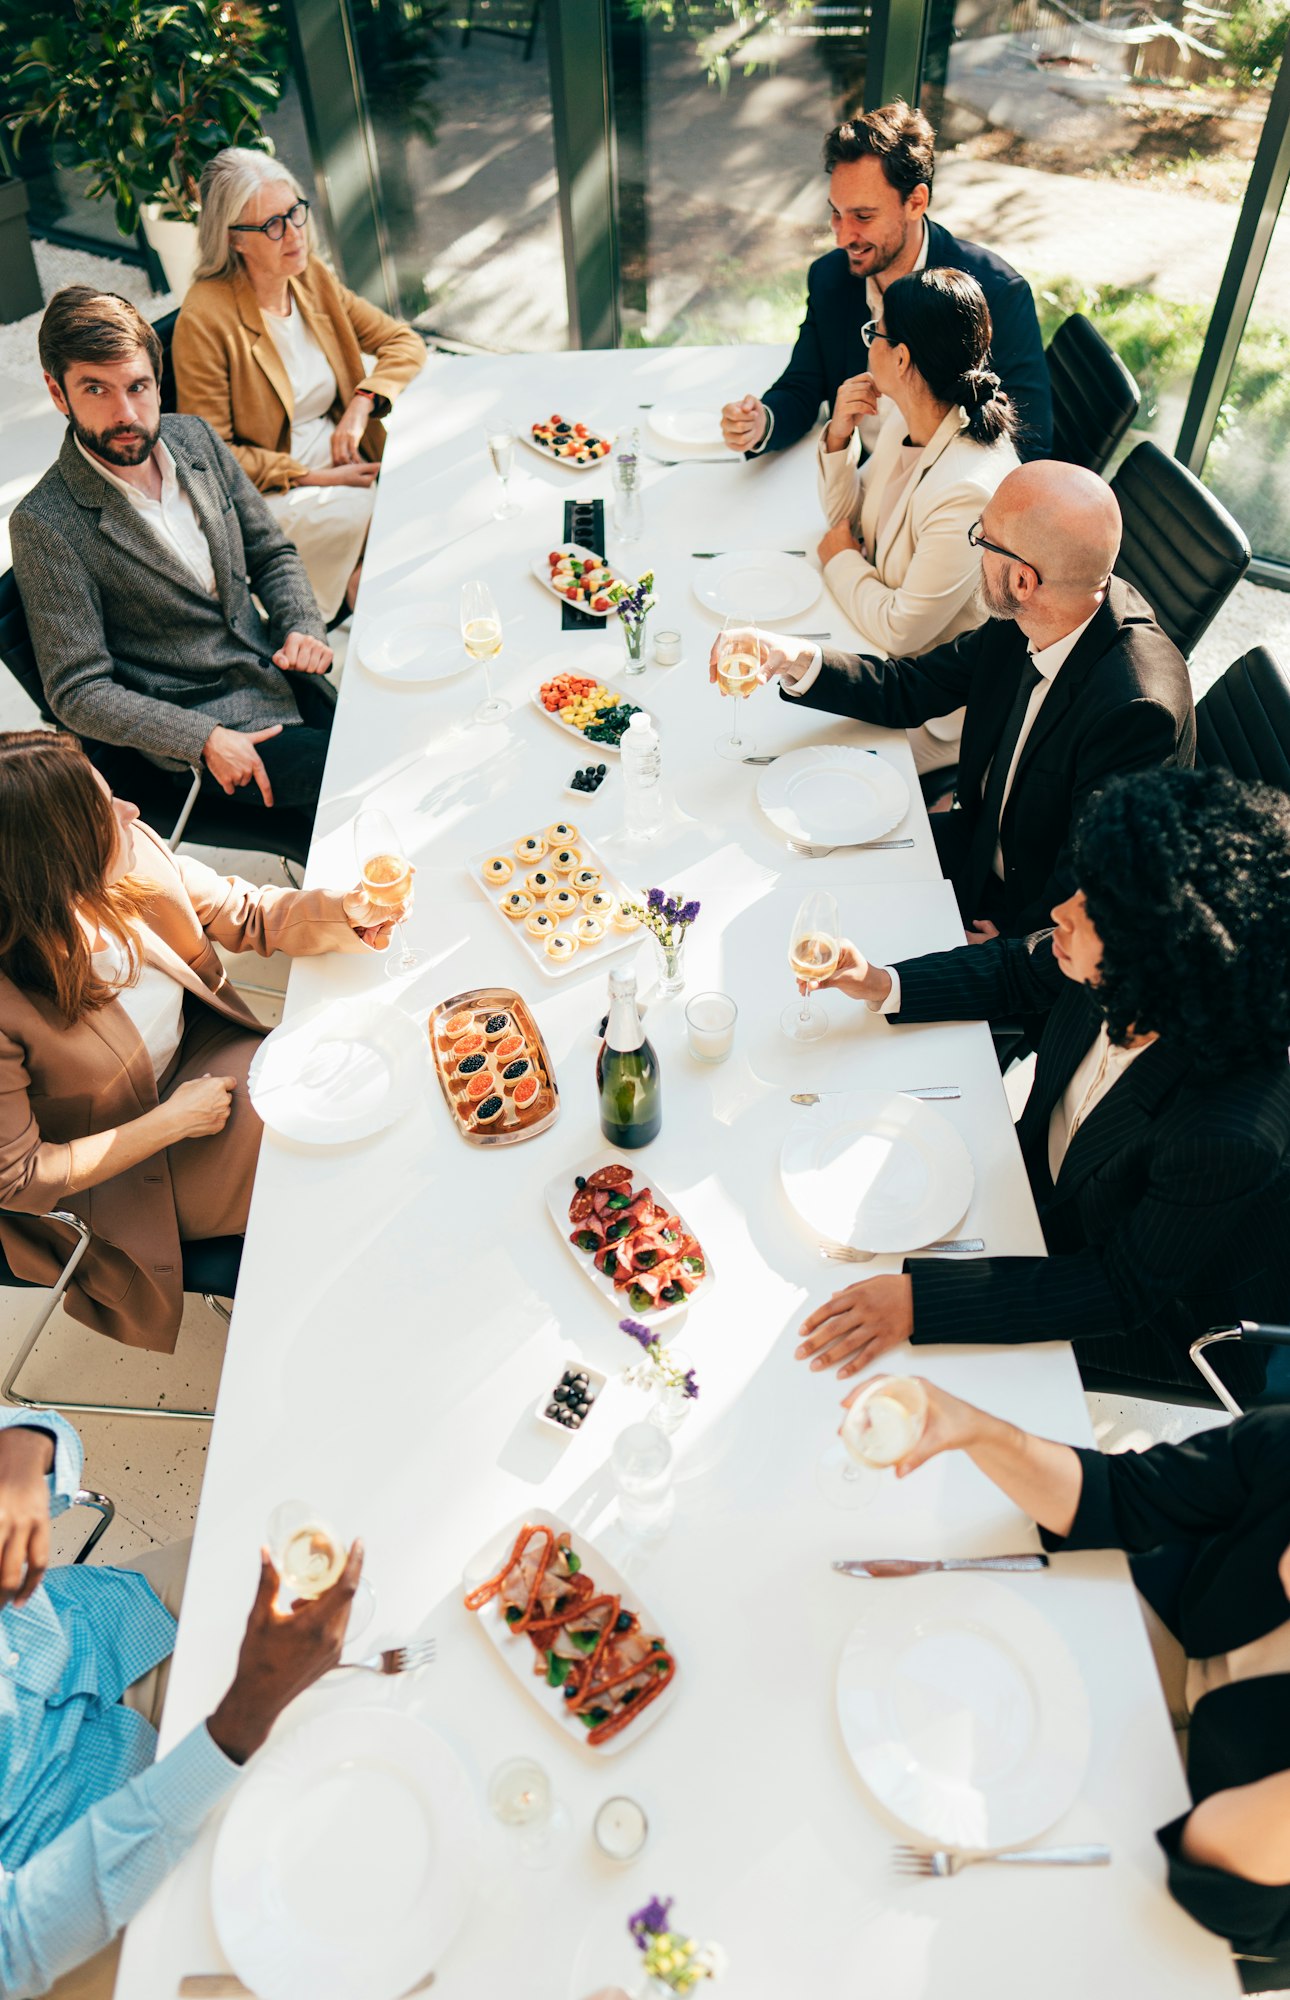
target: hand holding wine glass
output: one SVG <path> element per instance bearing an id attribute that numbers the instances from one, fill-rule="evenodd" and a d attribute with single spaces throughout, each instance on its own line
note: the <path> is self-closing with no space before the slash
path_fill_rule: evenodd
<path id="1" fill-rule="evenodd" d="M 483 581 L 474 580 L 463 584 L 460 597 L 460 624 L 464 646 L 469 656 L 484 664 L 486 696 L 474 711 L 475 720 L 488 721 L 499 719 L 510 712 L 510 702 L 493 694 L 489 664 L 502 651 L 502 624 L 492 593 Z"/>
<path id="2" fill-rule="evenodd" d="M 380 808 L 364 807 L 356 817 L 354 833 L 355 855 L 360 877 L 359 890 L 364 901 L 382 913 L 378 922 L 391 924 L 398 941 L 398 951 L 390 953 L 386 969 L 388 976 L 411 971 L 423 963 L 424 955 L 409 946 L 403 926 L 404 917 L 411 907 L 413 869 L 390 819 Z"/>
<path id="3" fill-rule="evenodd" d="M 836 899 L 828 891 L 813 891 L 804 898 L 794 919 L 790 935 L 789 962 L 803 997 L 801 1008 L 788 1006 L 781 1015 L 781 1029 L 792 1039 L 803 1042 L 818 1040 L 827 1030 L 828 1020 L 823 1010 L 812 1005 L 811 992 L 821 981 L 831 979 L 838 969 L 842 943 Z"/>
<path id="4" fill-rule="evenodd" d="M 756 627 L 731 617 L 726 619 L 722 632 L 714 646 L 710 664 L 710 676 L 724 694 L 744 699 L 763 677 L 763 651 L 761 639 Z M 732 712 L 732 728 L 729 737 L 719 738 L 714 747 L 719 755 L 731 761 L 738 761 L 755 750 L 755 742 L 740 735 L 740 711 L 737 705 Z"/>

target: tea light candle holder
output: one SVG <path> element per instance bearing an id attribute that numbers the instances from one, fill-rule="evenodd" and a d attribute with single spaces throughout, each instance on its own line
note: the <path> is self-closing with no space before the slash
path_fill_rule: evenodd
<path id="1" fill-rule="evenodd" d="M 597 1811 L 593 1825 L 594 1838 L 601 1851 L 612 1860 L 625 1863 L 635 1859 L 644 1847 L 648 1832 L 648 1821 L 643 1809 L 636 1801 L 624 1796 L 615 1796 L 605 1801 Z"/>
<path id="2" fill-rule="evenodd" d="M 694 996 L 687 1005 L 685 1012 L 688 1045 L 691 1054 L 697 1061 L 713 1064 L 725 1061 L 731 1053 L 738 1010 L 735 1002 L 726 995 L 716 992 L 706 992 Z"/>
<path id="3" fill-rule="evenodd" d="M 681 634 L 673 630 L 658 630 L 655 634 L 653 651 L 655 663 L 660 666 L 674 666 L 681 661 L 683 648 Z"/>

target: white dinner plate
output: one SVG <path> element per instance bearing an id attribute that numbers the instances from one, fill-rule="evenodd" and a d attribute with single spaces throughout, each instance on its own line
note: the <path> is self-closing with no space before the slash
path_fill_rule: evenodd
<path id="1" fill-rule="evenodd" d="M 697 563 L 692 587 L 699 602 L 722 618 L 734 617 L 772 627 L 802 614 L 817 600 L 822 575 L 804 559 L 774 551 L 763 550 L 731 553 Z"/>
<path id="2" fill-rule="evenodd" d="M 629 1303 L 626 1291 L 617 1289 L 612 1277 L 597 1269 L 593 1254 L 580 1249 L 570 1240 L 575 1226 L 569 1219 L 569 1208 L 574 1195 L 577 1176 L 588 1177 L 601 1167 L 614 1163 L 627 1166 L 632 1171 L 634 1193 L 650 1188 L 656 1201 L 670 1214 L 677 1214 L 685 1230 L 702 1240 L 639 1158 L 628 1155 L 603 1142 L 592 1156 L 556 1175 L 545 1187 L 544 1196 L 549 1215 L 572 1257 L 619 1318 L 634 1317 L 654 1330 L 675 1318 L 691 1304 L 707 1298 L 715 1282 L 715 1274 L 707 1246 L 702 1244 L 706 1270 L 694 1292 L 683 1300 L 660 1306 L 637 1307 Z"/>
<path id="3" fill-rule="evenodd" d="M 520 1687 L 526 1691 L 567 1740 L 585 1747 L 596 1757 L 612 1756 L 627 1748 L 660 1719 L 674 1701 L 683 1668 L 667 1629 L 655 1618 L 632 1587 L 594 1544 L 558 1516 L 541 1508 L 531 1508 L 493 1536 L 470 1558 L 463 1571 L 463 1596 L 497 1573 L 508 1557 L 524 1525 L 570 1531 L 570 1546 L 595 1584 L 597 1593 L 619 1596 L 622 1608 L 637 1614 L 645 1631 L 665 1641 L 676 1660 L 676 1671 L 665 1689 L 628 1725 L 599 1745 L 587 1744 L 587 1729 L 565 1702 L 559 1688 L 548 1686 L 544 1674 L 533 1672 L 538 1656 L 527 1634 L 511 1632 L 495 1597 L 477 1613 L 467 1612 Z"/>
<path id="4" fill-rule="evenodd" d="M 547 554 L 534 557 L 531 563 L 531 571 L 538 583 L 562 604 L 572 601 L 565 598 L 553 585 Z M 595 551 L 571 542 L 562 542 L 551 547 L 583 559 L 592 558 L 603 560 Z M 573 607 L 590 617 L 604 619 L 614 614 L 614 607 L 606 611 L 595 611 L 589 604 L 579 601 Z M 628 588 L 632 588 L 632 582 L 610 567 L 611 581 L 626 584 Z"/>
<path id="5" fill-rule="evenodd" d="M 387 1127 L 405 1112 L 415 1092 L 418 1071 L 426 1061 L 428 1044 L 414 1023 L 394 1005 L 363 998 L 325 1004 L 274 1030 L 261 1042 L 247 1074 L 250 1099 L 266 1127 L 284 1137 L 308 1144 L 335 1144 L 363 1138 Z"/>
<path id="6" fill-rule="evenodd" d="M 479 1859 L 479 1827 L 472 1786 L 448 1745 L 421 1722 L 391 1709 L 342 1708 L 314 1718 L 269 1747 L 237 1788 L 216 1842 L 212 1871 L 212 1911 L 221 1946 L 238 1976 L 262 2000 L 394 2000 L 433 1969 L 466 1918 Z"/>
<path id="7" fill-rule="evenodd" d="M 765 814 L 789 839 L 814 844 L 839 846 L 862 844 L 879 838 L 899 824 L 909 808 L 909 790 L 903 775 L 877 752 L 851 745 L 819 745 L 785 753 L 764 769 L 757 781 L 757 798 Z"/>
<path id="8" fill-rule="evenodd" d="M 723 448 L 720 407 L 691 401 L 676 401 L 654 407 L 648 414 L 648 428 L 654 432 L 659 441 L 674 447 L 708 450 Z M 731 462 L 737 462 L 736 455 L 731 453 Z"/>
<path id="9" fill-rule="evenodd" d="M 356 652 L 363 667 L 376 678 L 398 685 L 426 685 L 461 674 L 475 664 L 466 654 L 459 629 L 443 620 L 428 620 L 407 609 L 389 609 L 364 618 L 358 630 Z"/>
<path id="10" fill-rule="evenodd" d="M 836 1688 L 839 1721 L 848 1753 L 874 1798 L 906 1826 L 939 1846 L 970 1851 L 999 1850 L 1035 1839 L 1066 1813 L 1080 1792 L 1089 1757 L 1091 1730 L 1087 1695 L 1077 1665 L 1060 1633 L 1021 1591 L 981 1575 L 935 1574 L 875 1587 L 840 1657 Z"/>
<path id="11" fill-rule="evenodd" d="M 912 1251 L 951 1233 L 967 1211 L 975 1184 L 974 1164 L 963 1140 L 946 1118 L 927 1102 L 894 1091 L 846 1091 L 827 1096 L 798 1115 L 785 1137 L 780 1154 L 780 1177 L 789 1202 L 811 1229 L 828 1242 L 882 1254 Z"/>

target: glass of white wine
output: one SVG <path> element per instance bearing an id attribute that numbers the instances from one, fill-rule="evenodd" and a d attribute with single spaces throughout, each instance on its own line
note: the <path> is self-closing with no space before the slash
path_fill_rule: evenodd
<path id="1" fill-rule="evenodd" d="M 727 618 L 718 642 L 717 665 L 718 683 L 724 694 L 735 697 L 732 710 L 732 727 L 729 737 L 722 736 L 714 743 L 717 754 L 728 760 L 738 761 L 754 752 L 757 746 L 751 738 L 740 734 L 740 702 L 749 695 L 758 683 L 761 663 L 760 639 L 756 629 L 745 622 Z"/>
<path id="2" fill-rule="evenodd" d="M 283 1612 L 300 1600 L 313 1601 L 338 1581 L 348 1560 L 348 1543 L 312 1504 L 295 1498 L 281 1503 L 270 1515 L 267 1533 L 268 1546 L 279 1576 L 278 1606 Z M 347 1641 L 356 1637 L 372 1619 L 376 1595 L 364 1577 L 360 1579 L 351 1608 L 346 1635 Z"/>
<path id="3" fill-rule="evenodd" d="M 411 903 L 413 870 L 391 821 L 382 810 L 365 806 L 356 816 L 354 831 L 355 856 L 363 893 L 372 904 L 382 908 L 394 908 Z M 392 977 L 412 971 L 425 962 L 425 955 L 409 946 L 402 920 L 393 925 L 398 948 L 386 951 L 386 975 Z"/>
<path id="4" fill-rule="evenodd" d="M 510 713 L 510 703 L 493 692 L 488 663 L 500 654 L 502 647 L 502 629 L 500 617 L 488 586 L 480 581 L 470 581 L 462 585 L 460 600 L 460 623 L 464 646 L 470 658 L 484 663 L 486 696 L 474 711 L 475 719 L 481 721 L 496 720 Z"/>
<path id="5" fill-rule="evenodd" d="M 841 945 L 839 914 L 835 898 L 828 891 L 813 891 L 804 898 L 795 916 L 790 936 L 789 963 L 796 979 L 807 984 L 800 1006 L 790 1005 L 781 1012 L 780 1025 L 784 1034 L 796 1041 L 809 1042 L 819 1039 L 827 1031 L 828 1019 L 823 1009 L 812 1004 L 811 992 L 816 983 L 830 977 L 838 967 Z"/>
<path id="6" fill-rule="evenodd" d="M 485 427 L 485 438 L 492 467 L 501 485 L 501 498 L 493 513 L 493 518 L 499 520 L 514 518 L 522 512 L 520 505 L 510 497 L 509 483 L 513 470 L 516 435 L 514 425 L 504 418 L 498 418 Z"/>
<path id="7" fill-rule="evenodd" d="M 493 1771 L 488 1784 L 488 1798 L 491 1811 L 511 1835 L 522 1864 L 532 1868 L 545 1868 L 555 1861 L 570 1824 L 567 1812 L 555 1796 L 550 1779 L 543 1766 L 530 1757 L 511 1758 Z"/>

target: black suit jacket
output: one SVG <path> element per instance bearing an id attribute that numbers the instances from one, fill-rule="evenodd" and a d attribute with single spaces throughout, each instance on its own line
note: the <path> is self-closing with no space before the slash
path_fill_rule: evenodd
<path id="1" fill-rule="evenodd" d="M 1161 1041 L 1146 1048 L 1079 1127 L 1053 1186 L 1046 1159 L 1050 1116 L 1098 1032 L 1101 1016 L 1089 989 L 1067 982 L 1054 1004 L 1051 946 L 1045 941 L 1031 954 L 1025 940 L 1000 941 L 904 962 L 899 967 L 902 1022 L 1002 1016 L 1050 1009 L 1018 1137 L 1049 1253 L 1048 1258 L 911 1259 L 916 1343 L 1069 1340 L 1084 1366 L 1161 1383 L 1197 1380 L 1186 1350 L 1206 1327 L 1243 1318 L 1284 1320 L 1290 1295 L 1290 1066 L 1283 1055 L 1217 1076 Z"/>
<path id="2" fill-rule="evenodd" d="M 870 315 L 865 280 L 853 276 L 844 250 L 836 249 L 817 260 L 808 271 L 807 311 L 786 370 L 761 399 L 775 415 L 768 451 L 790 447 L 817 423 L 822 403 L 832 407 L 840 383 L 868 367 L 868 350 L 859 336 Z M 963 270 L 976 279 L 985 295 L 992 318 L 991 363 L 1017 410 L 1021 430 L 1015 442 L 1022 459 L 1048 457 L 1052 443 L 1051 386 L 1032 294 L 1026 280 L 993 252 L 956 238 L 928 217 L 928 266 Z"/>
<path id="3" fill-rule="evenodd" d="M 1290 1540 L 1290 1410 L 1284 1404 L 1263 1409 L 1181 1443 L 1109 1456 L 1081 1450 L 1084 1488 L 1069 1537 L 1042 1536 L 1048 1549 L 1119 1547 L 1139 1557 L 1161 1548 L 1172 1552 L 1176 1579 L 1171 1606 L 1158 1605 L 1190 1659 L 1206 1658 L 1248 1644 L 1280 1627 L 1290 1611 L 1277 1572 L 1278 1559 Z M 1276 1674 L 1230 1684 L 1204 1695 L 1194 1711 L 1188 1742 L 1188 1775 L 1194 1801 L 1290 1768 L 1290 1675 Z M 1272 1960 L 1246 1972 L 1249 1991 L 1290 1986 L 1290 1887 L 1256 1884 L 1192 1861 L 1181 1852 L 1185 1814 L 1158 1834 L 1167 1857 L 1171 1892 L 1198 1922 L 1230 1940 L 1237 1950 Z"/>
<path id="4" fill-rule="evenodd" d="M 1195 714 L 1187 665 L 1138 592 L 1113 576 L 1103 603 L 1054 679 L 1024 746 L 1001 821 L 1006 876 L 1000 890 L 991 872 L 996 830 L 981 821 L 982 786 L 1027 663 L 1027 640 L 1014 621 L 992 621 L 917 658 L 884 661 L 825 649 L 820 675 L 800 700 L 809 706 L 891 727 L 908 728 L 966 706 L 959 760 L 955 812 L 936 829 L 938 850 L 966 921 L 991 913 L 1005 934 L 1021 936 L 1046 924 L 1053 904 L 1074 887 L 1068 851 L 1073 826 L 1085 801 L 1113 775 L 1159 766 L 1191 766 L 1195 760 Z"/>

